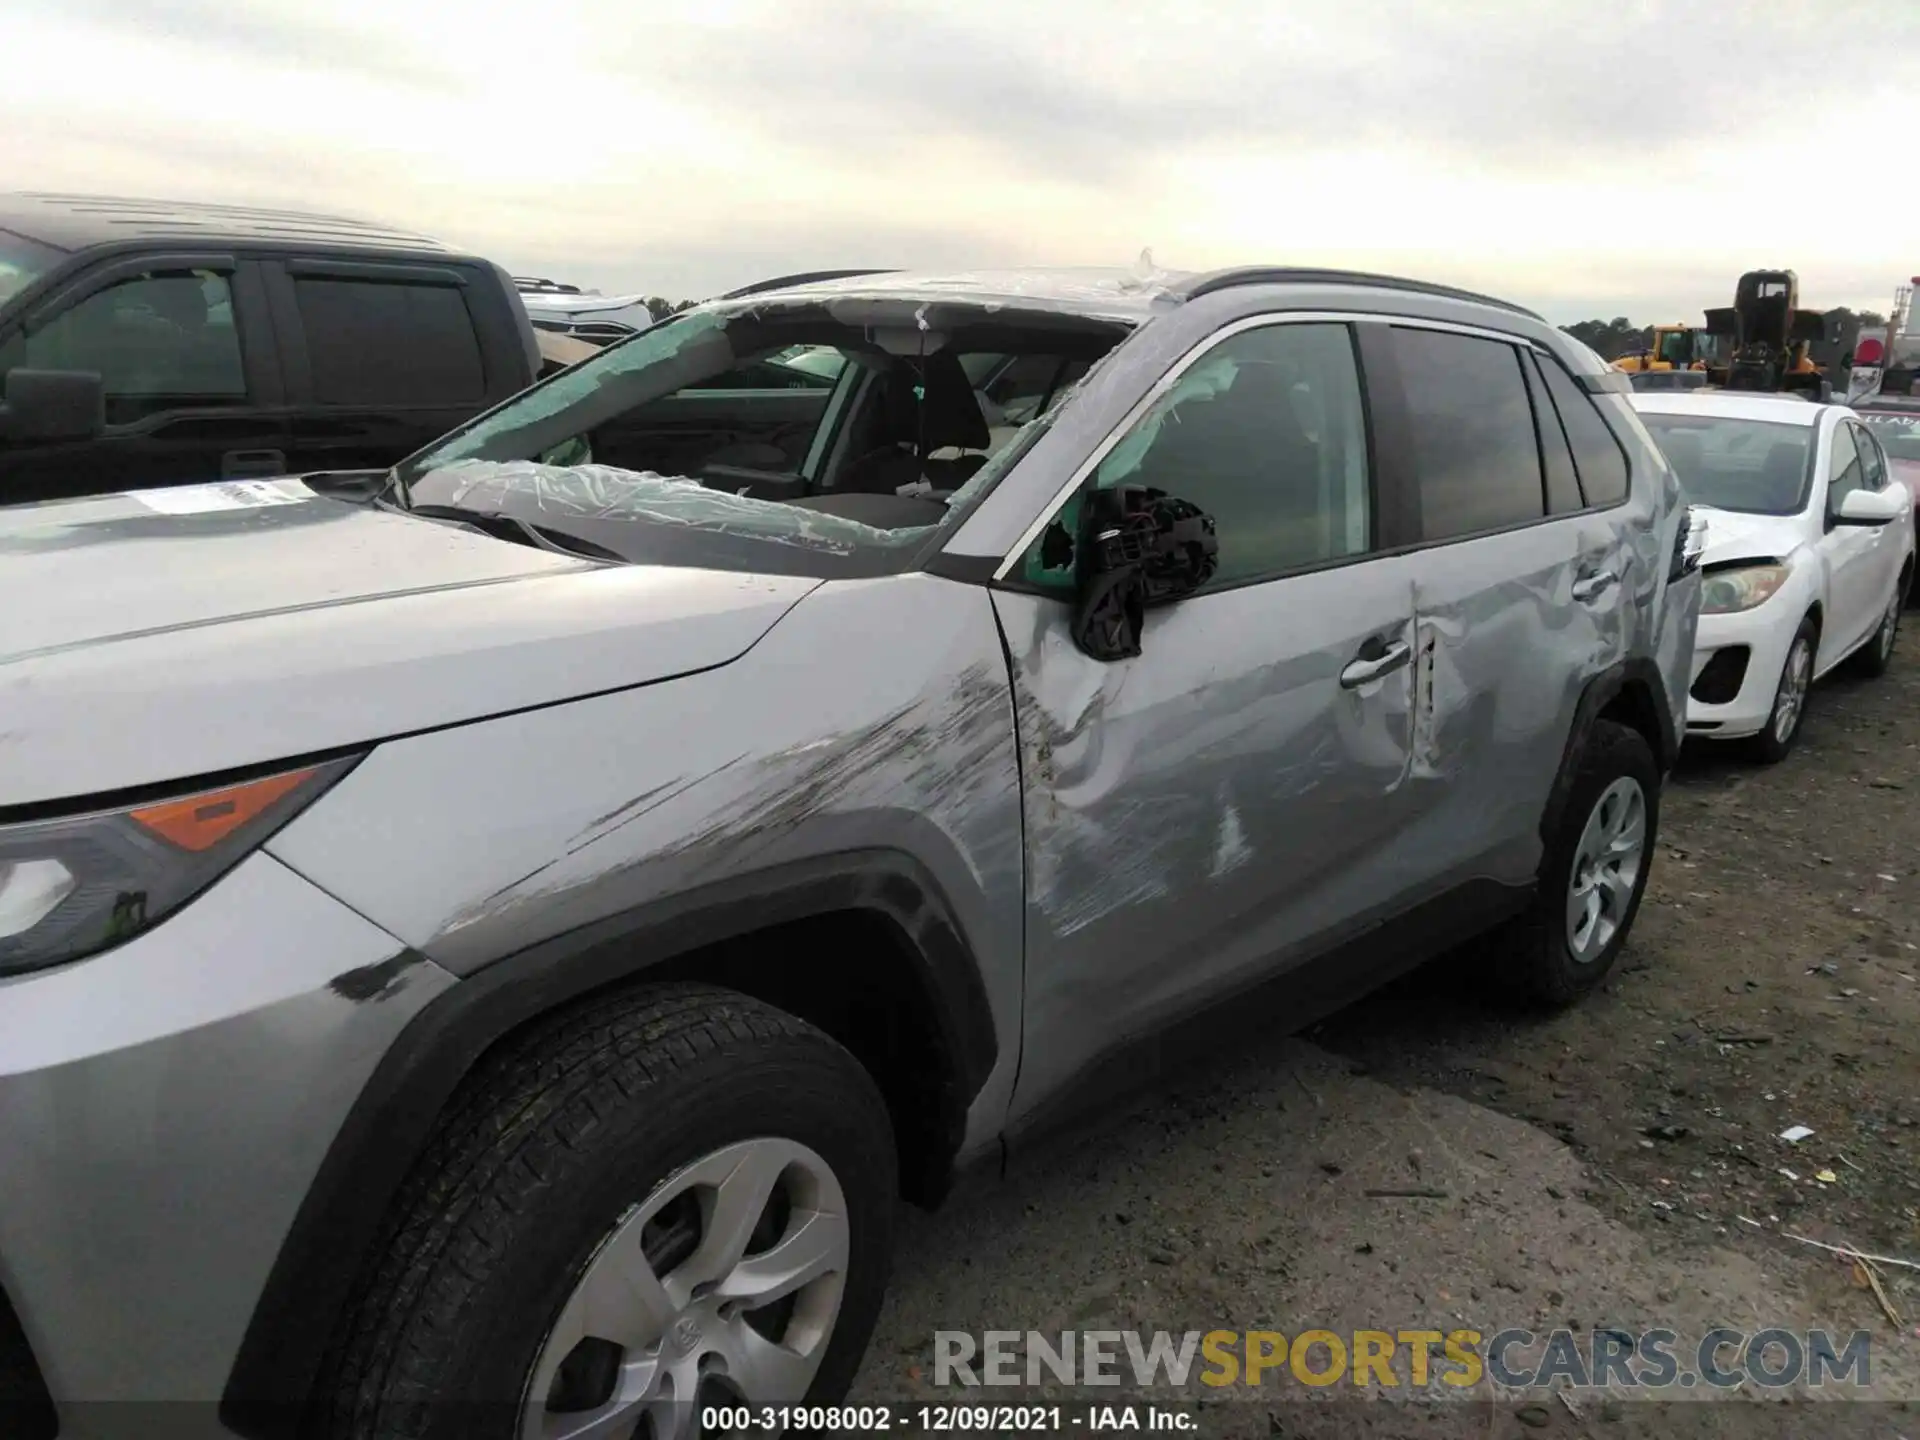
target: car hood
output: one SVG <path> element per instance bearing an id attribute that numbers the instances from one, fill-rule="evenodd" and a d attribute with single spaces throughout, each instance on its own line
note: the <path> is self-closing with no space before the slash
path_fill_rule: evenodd
<path id="1" fill-rule="evenodd" d="M 1746 559 L 1785 558 L 1805 543 L 1803 517 L 1759 515 L 1723 510 L 1707 506 L 1695 506 L 1696 511 L 1704 516 L 1707 524 L 1706 545 L 1701 563 L 1708 566 Z"/>
<path id="2" fill-rule="evenodd" d="M 711 669 L 739 657 L 818 581 L 670 567 L 609 565 L 505 542 L 464 528 L 319 496 L 296 480 L 205 486 L 0 509 L 0 809 L 159 784 L 346 747 Z"/>

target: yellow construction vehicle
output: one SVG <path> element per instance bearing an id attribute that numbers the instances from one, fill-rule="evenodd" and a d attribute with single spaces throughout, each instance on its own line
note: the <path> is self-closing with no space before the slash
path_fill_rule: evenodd
<path id="1" fill-rule="evenodd" d="M 1653 326 L 1652 346 L 1648 349 L 1624 356 L 1614 361 L 1614 368 L 1629 373 L 1683 369 L 1706 369 L 1706 343 L 1713 339 L 1699 327 L 1682 324 Z"/>

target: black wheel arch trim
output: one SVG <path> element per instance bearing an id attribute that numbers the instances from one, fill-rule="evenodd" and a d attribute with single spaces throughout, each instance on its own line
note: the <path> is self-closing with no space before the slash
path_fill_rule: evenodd
<path id="1" fill-rule="evenodd" d="M 1641 655 L 1618 662 L 1593 677 L 1582 691 L 1556 777 L 1543 815 L 1540 834 L 1549 845 L 1561 822 L 1578 768 L 1596 722 L 1615 699 L 1631 687 L 1645 696 L 1655 718 L 1657 732 L 1653 746 L 1657 771 L 1665 776 L 1679 756 L 1680 738 L 1660 670 L 1652 659 Z"/>
<path id="2" fill-rule="evenodd" d="M 999 1058 L 999 1042 L 981 972 L 950 904 L 930 871 L 904 852 L 865 849 L 786 864 L 714 884 L 599 921 L 490 964 L 430 1001 L 384 1053 L 329 1148 L 283 1242 L 245 1333 L 218 1409 L 222 1423 L 250 1440 L 297 1440 L 333 1334 L 379 1238 L 386 1214 L 449 1098 L 491 1046 L 526 1022 L 592 992 L 641 977 L 692 951 L 784 923 L 850 910 L 879 914 L 898 925 L 956 1068 L 937 1119 L 957 1149 L 967 1110 Z"/>

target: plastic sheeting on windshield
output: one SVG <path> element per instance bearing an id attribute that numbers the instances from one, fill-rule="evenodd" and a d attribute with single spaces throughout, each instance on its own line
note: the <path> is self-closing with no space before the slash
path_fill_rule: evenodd
<path id="1" fill-rule="evenodd" d="M 792 545 L 842 556 L 871 547 L 895 548 L 916 543 L 936 526 L 884 529 L 781 502 L 757 499 L 707 488 L 696 480 L 593 464 L 566 467 L 527 461 L 459 461 L 436 469 L 435 475 L 454 484 L 448 503 L 486 512 L 513 513 L 506 503 L 511 496 L 530 497 L 538 509 L 552 514 L 608 520 L 639 520 Z"/>

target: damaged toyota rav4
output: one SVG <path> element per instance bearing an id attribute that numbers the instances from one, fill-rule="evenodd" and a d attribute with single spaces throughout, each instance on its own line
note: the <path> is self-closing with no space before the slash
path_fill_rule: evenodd
<path id="1" fill-rule="evenodd" d="M 545 1437 L 695 1434 L 716 1408 L 838 1398 L 852 1381 L 886 1287 L 896 1199 L 934 1204 L 967 1167 L 1001 1168 L 1052 1124 L 1158 1074 L 1182 1040 L 1217 1046 L 1227 1014 L 1293 1028 L 1447 948 L 1517 995 L 1561 1005 L 1594 988 L 1616 960 L 1646 885 L 1694 647 L 1700 542 L 1670 470 L 1598 357 L 1523 309 L 1384 276 L 1252 268 L 1209 274 L 858 275 L 715 301 L 616 344 L 482 416 L 386 475 L 250 481 L 0 509 L 0 1363 L 14 1440 L 54 1434 L 64 1409 L 123 1400 L 204 1401 L 241 1437 Z"/>

